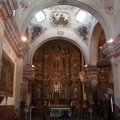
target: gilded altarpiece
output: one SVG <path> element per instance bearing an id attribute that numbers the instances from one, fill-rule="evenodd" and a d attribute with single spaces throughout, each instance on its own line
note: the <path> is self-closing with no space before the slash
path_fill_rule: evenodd
<path id="1" fill-rule="evenodd" d="M 80 104 L 80 103 L 82 99 L 82 92 L 81 83 L 79 77 L 79 72 L 81 71 L 82 61 L 82 56 L 80 50 L 75 46 L 69 42 L 61 40 L 54 40 L 46 43 L 39 48 L 38 49 L 35 53 L 33 59 L 33 63 L 36 67 L 35 78 L 35 83 L 33 89 L 33 98 L 32 102 L 38 106 L 44 105 L 44 106 L 64 105 L 69 106 L 72 104 Z"/>

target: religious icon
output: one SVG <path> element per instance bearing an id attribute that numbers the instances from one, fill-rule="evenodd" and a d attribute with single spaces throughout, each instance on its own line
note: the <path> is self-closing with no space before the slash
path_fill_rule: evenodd
<path id="1" fill-rule="evenodd" d="M 54 92 L 57 93 L 59 93 L 59 87 L 57 83 L 56 82 Z"/>

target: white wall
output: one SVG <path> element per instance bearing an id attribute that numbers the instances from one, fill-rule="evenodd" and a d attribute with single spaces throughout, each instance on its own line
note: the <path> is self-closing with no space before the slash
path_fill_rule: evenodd
<path id="1" fill-rule="evenodd" d="M 5 40 L 3 43 L 3 49 L 5 52 L 10 58 L 13 62 L 14 64 L 14 74 L 13 89 L 13 97 L 8 97 L 6 102 L 6 96 L 0 105 L 5 105 L 7 102 L 7 105 L 15 105 L 16 108 L 19 107 L 20 99 L 20 91 L 21 85 L 22 73 L 22 69 L 23 65 L 22 67 L 23 61 L 23 60 L 16 57 L 16 56 L 13 51 L 9 45 Z"/>

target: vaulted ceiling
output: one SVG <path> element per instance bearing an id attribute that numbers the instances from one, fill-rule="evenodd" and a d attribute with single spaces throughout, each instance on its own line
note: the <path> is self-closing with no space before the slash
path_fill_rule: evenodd
<path id="1" fill-rule="evenodd" d="M 29 62 L 32 62 L 32 58 L 36 50 L 43 44 L 48 41 L 56 39 L 56 38 L 68 41 L 72 43 L 78 47 L 82 52 L 85 58 L 87 64 L 88 63 L 92 62 L 92 57 L 94 60 L 93 64 L 95 64 L 98 58 L 93 55 L 92 56 L 93 51 L 97 51 L 98 49 L 98 43 L 101 32 L 102 31 L 106 32 L 105 33 L 106 40 L 110 39 L 112 35 L 116 30 L 110 29 L 116 25 L 114 23 L 113 25 L 114 17 L 118 15 L 117 14 L 119 9 L 119 7 L 115 7 L 117 4 L 119 0 L 116 2 L 113 0 L 110 1 L 106 0 L 99 0 L 91 1 L 93 0 L 88 1 L 84 0 L 48 0 L 50 1 L 44 0 L 22 0 L 18 3 L 20 3 L 20 8 L 21 6 L 19 13 L 20 20 L 18 25 L 22 35 L 27 35 L 28 37 L 29 51 Z M 84 10 L 85 11 L 87 16 L 86 17 L 83 22 L 79 22 L 76 20 L 76 16 L 80 10 Z M 35 16 L 39 11 L 42 11 L 45 16 L 45 18 L 42 22 L 38 22 Z M 97 52 L 94 52 L 95 55 L 97 55 Z"/>

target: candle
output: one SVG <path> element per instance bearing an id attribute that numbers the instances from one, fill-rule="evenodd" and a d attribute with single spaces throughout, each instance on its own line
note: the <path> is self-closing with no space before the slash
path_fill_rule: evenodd
<path id="1" fill-rule="evenodd" d="M 111 96 L 111 110 L 113 113 L 113 101 Z"/>
<path id="2" fill-rule="evenodd" d="M 50 101 L 49 103 L 49 108 L 50 106 Z"/>
<path id="3" fill-rule="evenodd" d="M 86 100 L 86 93 L 84 93 L 83 100 Z"/>

